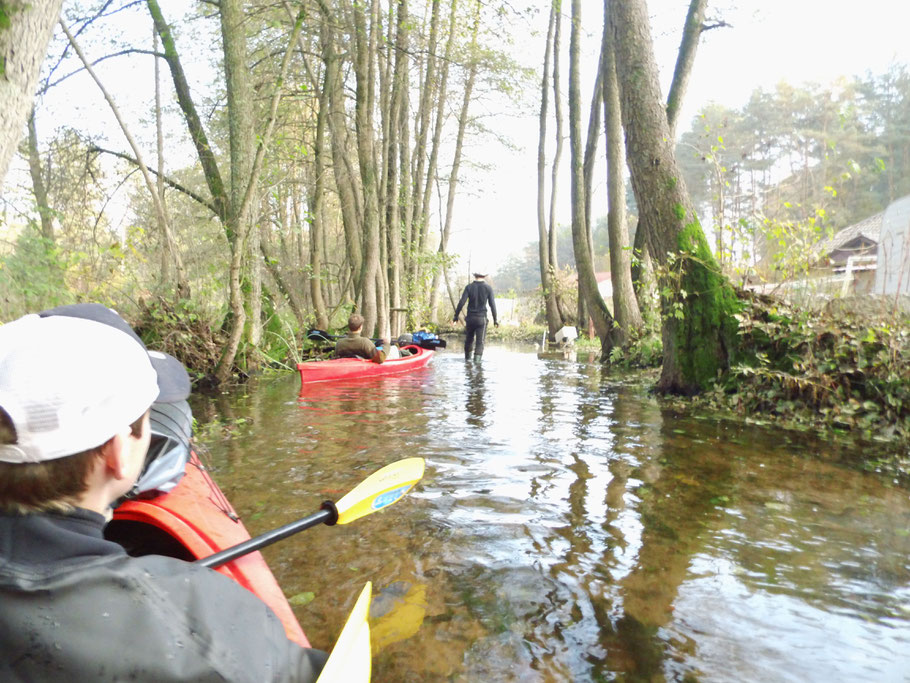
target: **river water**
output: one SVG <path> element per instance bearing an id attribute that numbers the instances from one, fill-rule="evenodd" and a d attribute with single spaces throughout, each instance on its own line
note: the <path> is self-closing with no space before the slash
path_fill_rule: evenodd
<path id="1" fill-rule="evenodd" d="M 852 454 L 802 435 L 671 411 L 647 394 L 648 380 L 610 376 L 600 366 L 491 346 L 480 364 L 466 363 L 458 350 L 438 353 L 428 369 L 398 376 L 301 389 L 297 374 L 258 382 L 237 393 L 195 403 L 200 442 L 208 449 L 215 476 L 254 535 L 313 512 L 324 498 L 336 500 L 379 467 L 402 457 L 421 455 L 428 463 L 423 481 L 396 505 L 346 526 L 318 527 L 263 551 L 314 645 L 329 650 L 364 582 L 372 580 L 373 681 L 910 681 L 910 495 L 890 479 L 841 464 Z"/>

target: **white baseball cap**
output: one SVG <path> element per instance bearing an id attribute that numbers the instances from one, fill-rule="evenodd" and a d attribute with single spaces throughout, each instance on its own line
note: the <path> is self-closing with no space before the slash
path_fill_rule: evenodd
<path id="1" fill-rule="evenodd" d="M 102 323 L 75 317 L 29 315 L 0 327 L 0 406 L 10 417 L 17 436 L 16 445 L 0 444 L 0 462 L 31 463 L 47 461 L 78 453 L 101 445 L 143 415 L 159 394 L 157 377 L 146 350 L 125 333 Z"/>

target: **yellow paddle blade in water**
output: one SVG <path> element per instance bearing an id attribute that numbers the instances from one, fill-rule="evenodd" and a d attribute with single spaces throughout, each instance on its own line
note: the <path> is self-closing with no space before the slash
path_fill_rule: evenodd
<path id="1" fill-rule="evenodd" d="M 371 582 L 367 582 L 356 602 L 316 683 L 364 683 L 370 680 L 371 670 L 370 631 L 368 618 L 371 595 Z"/>
<path id="2" fill-rule="evenodd" d="M 400 460 L 384 467 L 370 476 L 335 504 L 338 514 L 337 524 L 347 524 L 361 517 L 393 504 L 409 491 L 423 476 L 425 465 L 424 458 L 413 457 Z"/>

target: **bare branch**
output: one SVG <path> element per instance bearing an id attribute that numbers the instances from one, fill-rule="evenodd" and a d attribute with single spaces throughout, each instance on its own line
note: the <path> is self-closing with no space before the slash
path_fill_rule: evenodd
<path id="1" fill-rule="evenodd" d="M 164 182 L 174 189 L 188 196 L 204 206 L 215 214 L 218 213 L 214 204 L 211 200 L 205 198 L 164 174 L 159 174 L 155 169 L 149 168 L 148 170 L 157 177 L 161 177 Z M 125 153 L 107 149 L 93 144 L 90 148 L 91 152 L 108 154 L 125 160 L 138 167 L 139 163 L 138 160 Z"/>
<path id="2" fill-rule="evenodd" d="M 151 55 L 155 57 L 165 57 L 163 53 L 155 51 L 133 48 L 120 51 L 97 59 L 89 64 L 93 67 L 105 60 L 130 54 L 142 54 Z M 45 85 L 39 90 L 39 94 L 43 94 L 52 88 L 73 76 L 85 71 L 85 66 L 71 72 L 52 82 L 45 82 Z"/>

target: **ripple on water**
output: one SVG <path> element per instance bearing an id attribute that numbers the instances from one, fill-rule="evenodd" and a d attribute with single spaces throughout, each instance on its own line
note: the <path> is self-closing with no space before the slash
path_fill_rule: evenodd
<path id="1" fill-rule="evenodd" d="M 359 588 L 367 578 L 384 589 L 376 614 L 418 610 L 411 629 L 390 631 L 375 661 L 375 681 L 679 680 L 691 672 L 704 681 L 754 681 L 905 680 L 910 667 L 910 504 L 906 493 L 875 478 L 809 456 L 827 448 L 807 436 L 713 420 L 662 408 L 641 386 L 604 376 L 599 368 L 490 347 L 481 366 L 466 365 L 456 351 L 439 354 L 429 370 L 381 380 L 309 389 L 293 402 L 300 380 L 274 381 L 220 405 L 222 424 L 242 424 L 227 441 L 210 443 L 218 479 L 254 533 L 267 530 L 351 487 L 380 465 L 413 454 L 427 458 L 427 473 L 416 491 L 388 510 L 343 528 L 319 529 L 275 547 L 267 557 L 288 592 L 311 591 L 317 598 L 296 610 L 315 645 L 330 647 Z"/>

